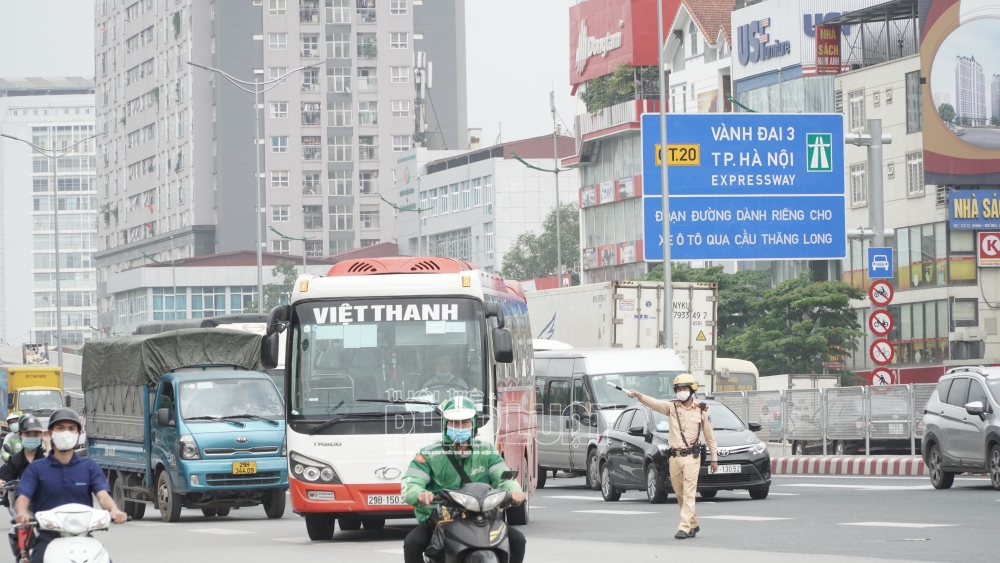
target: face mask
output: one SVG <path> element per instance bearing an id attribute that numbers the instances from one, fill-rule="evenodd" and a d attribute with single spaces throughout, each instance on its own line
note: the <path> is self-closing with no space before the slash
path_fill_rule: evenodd
<path id="1" fill-rule="evenodd" d="M 13 423 L 11 424 L 10 425 L 10 432 L 18 432 L 19 430 L 19 424 L 17 423 Z"/>
<path id="2" fill-rule="evenodd" d="M 464 443 L 470 440 L 472 436 L 472 432 L 471 428 L 465 429 L 457 429 L 450 426 L 446 428 L 447 436 L 455 443 Z"/>
<path id="3" fill-rule="evenodd" d="M 21 439 L 22 445 L 24 450 L 33 451 L 40 447 L 41 443 L 41 438 L 39 437 L 32 438 L 26 437 Z"/>
<path id="4" fill-rule="evenodd" d="M 73 450 L 77 446 L 79 439 L 79 435 L 76 433 L 68 431 L 62 431 L 60 432 L 53 432 L 51 438 L 55 448 L 61 451 Z"/>
<path id="5" fill-rule="evenodd" d="M 687 401 L 690 397 L 691 395 L 690 391 L 678 391 L 676 394 L 678 401 L 679 399 L 682 403 L 683 402 Z"/>

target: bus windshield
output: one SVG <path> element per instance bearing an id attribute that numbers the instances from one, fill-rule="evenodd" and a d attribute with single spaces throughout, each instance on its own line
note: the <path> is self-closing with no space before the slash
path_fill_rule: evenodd
<path id="1" fill-rule="evenodd" d="M 462 395 L 472 397 L 482 413 L 486 383 L 485 357 L 483 352 L 485 320 L 481 303 L 471 298 L 432 298 L 362 299 L 347 301 L 334 300 L 302 303 L 295 308 L 291 324 L 293 349 L 291 369 L 286 372 L 290 379 L 289 405 L 291 417 L 328 418 L 334 414 L 370 414 L 433 410 L 429 405 L 392 405 L 367 400 L 410 400 L 437 404 L 451 397 Z"/>
<path id="2" fill-rule="evenodd" d="M 755 391 L 757 386 L 757 375 L 750 373 L 742 373 L 726 371 L 715 376 L 715 383 L 714 392 L 727 392 L 750 391 Z"/>

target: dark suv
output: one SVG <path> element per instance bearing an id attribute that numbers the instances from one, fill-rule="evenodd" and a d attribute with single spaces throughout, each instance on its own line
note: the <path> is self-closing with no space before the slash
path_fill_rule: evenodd
<path id="1" fill-rule="evenodd" d="M 1000 491 L 1000 414 L 1000 367 L 980 367 L 953 368 L 941 378 L 924 411 L 923 421 L 925 434 L 923 453 L 933 486 L 938 489 L 946 489 L 952 486 L 955 474 L 972 471 L 989 473 L 993 488 Z"/>

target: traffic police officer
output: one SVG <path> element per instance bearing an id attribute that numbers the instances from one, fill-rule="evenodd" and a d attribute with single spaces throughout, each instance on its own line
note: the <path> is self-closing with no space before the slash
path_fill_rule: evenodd
<path id="1" fill-rule="evenodd" d="M 667 416 L 670 420 L 668 438 L 671 455 L 669 463 L 671 481 L 680 509 L 680 522 L 675 539 L 693 538 L 700 529 L 695 511 L 695 502 L 702 450 L 700 436 L 703 431 L 711 456 L 711 473 L 717 469 L 717 447 L 708 409 L 705 403 L 695 402 L 693 396 L 699 385 L 691 374 L 681 374 L 674 379 L 673 386 L 677 401 L 662 401 L 646 396 L 635 390 L 626 391 L 629 397 L 638 399 L 644 405 Z"/>

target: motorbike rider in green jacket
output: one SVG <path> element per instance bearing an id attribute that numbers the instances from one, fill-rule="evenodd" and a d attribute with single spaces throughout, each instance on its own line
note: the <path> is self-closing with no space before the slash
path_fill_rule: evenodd
<path id="1" fill-rule="evenodd" d="M 415 507 L 415 515 L 419 523 L 404 539 L 404 563 L 424 563 L 423 554 L 431 541 L 435 526 L 429 519 L 433 512 L 432 502 L 434 495 L 442 490 L 456 490 L 462 487 L 462 477 L 446 456 L 456 455 L 471 482 L 489 483 L 492 487 L 507 490 L 511 495 L 512 502 L 516 505 L 524 503 L 526 496 L 516 481 L 502 478 L 502 473 L 509 471 L 503 459 L 491 443 L 474 439 L 476 432 L 476 404 L 468 397 L 460 396 L 445 401 L 440 408 L 446 423 L 442 432 L 442 440 L 421 449 L 409 466 L 402 478 L 402 494 L 406 502 Z M 522 563 L 525 551 L 525 536 L 515 529 L 508 526 L 508 538 L 510 549 L 510 563 Z"/>

